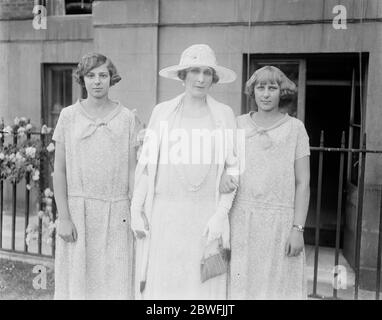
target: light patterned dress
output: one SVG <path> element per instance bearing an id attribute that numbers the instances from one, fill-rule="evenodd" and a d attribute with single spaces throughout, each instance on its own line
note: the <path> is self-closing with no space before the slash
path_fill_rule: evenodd
<path id="1" fill-rule="evenodd" d="M 246 129 L 245 164 L 245 170 L 240 177 L 240 183 L 237 195 L 230 214 L 231 230 L 231 258 L 230 289 L 229 298 L 234 299 L 307 299 L 305 268 L 305 252 L 296 257 L 287 257 L 285 253 L 285 246 L 293 224 L 294 214 L 295 182 L 294 160 L 310 155 L 309 139 L 302 121 L 287 115 L 272 127 L 265 129 L 257 126 L 249 114 L 238 117 L 238 129 Z"/>
<path id="2" fill-rule="evenodd" d="M 67 189 L 70 215 L 78 234 L 77 242 L 71 243 L 65 242 L 58 235 L 56 241 L 55 274 L 55 299 L 132 299 L 132 248 L 133 240 L 130 228 L 130 202 L 128 197 L 129 163 L 128 159 L 136 140 L 135 123 L 135 115 L 120 104 L 103 119 L 93 119 L 85 110 L 79 101 L 62 110 L 52 139 L 65 144 Z"/>

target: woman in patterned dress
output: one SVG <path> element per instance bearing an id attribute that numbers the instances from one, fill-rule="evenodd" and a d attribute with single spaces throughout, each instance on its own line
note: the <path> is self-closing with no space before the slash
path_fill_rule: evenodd
<path id="1" fill-rule="evenodd" d="M 309 182 L 310 178 L 309 159 L 309 139 L 303 123 L 297 119 L 280 112 L 279 105 L 285 97 L 297 90 L 295 84 L 287 78 L 281 70 L 272 66 L 265 66 L 255 72 L 246 84 L 246 93 L 255 99 L 258 111 L 237 117 L 238 129 L 244 129 L 246 133 L 245 146 L 245 162 L 245 169 L 241 176 L 237 195 L 230 214 L 231 228 L 231 264 L 230 299 L 307 299 L 303 232 L 309 203 Z M 220 191 L 230 191 L 229 183 L 223 181 Z"/>
<path id="2" fill-rule="evenodd" d="M 233 151 L 233 144 L 224 139 L 227 149 L 219 143 L 219 139 L 201 140 L 199 146 L 194 148 L 198 133 L 203 132 L 213 137 L 212 133 L 234 132 L 236 127 L 234 115 L 231 108 L 213 99 L 208 93 L 213 84 L 227 83 L 235 80 L 235 72 L 217 65 L 215 55 L 211 48 L 206 45 L 193 45 L 183 52 L 179 65 L 168 67 L 160 71 L 160 75 L 175 80 L 182 81 L 185 87 L 185 92 L 173 99 L 162 103 L 155 107 L 151 116 L 136 173 L 136 185 L 132 202 L 132 227 L 136 235 L 145 239 L 138 241 L 137 262 L 137 283 L 141 282 L 142 299 L 226 299 L 226 273 L 203 282 L 201 278 L 200 266 L 204 250 L 218 238 L 222 238 L 223 246 L 229 247 L 229 231 L 228 212 L 232 204 L 234 192 L 220 195 L 218 190 L 220 179 L 225 167 L 234 170 L 236 163 Z"/>
<path id="3" fill-rule="evenodd" d="M 136 161 L 135 143 L 136 139 L 136 126 L 135 115 L 117 101 L 111 100 L 108 95 L 109 88 L 121 79 L 109 58 L 97 53 L 84 55 L 79 63 L 75 75 L 78 82 L 86 89 L 87 98 L 63 109 L 60 114 L 53 138 L 56 142 L 55 167 L 53 181 L 58 213 L 58 223 L 55 264 L 55 299 L 132 299 L 132 235 L 130 231 L 130 195 L 133 185 L 133 177 Z"/>

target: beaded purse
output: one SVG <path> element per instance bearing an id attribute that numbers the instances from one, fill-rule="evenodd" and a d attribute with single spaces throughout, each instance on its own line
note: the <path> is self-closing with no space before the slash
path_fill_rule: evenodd
<path id="1" fill-rule="evenodd" d="M 201 279 L 202 283 L 210 279 L 226 273 L 228 269 L 228 265 L 230 258 L 230 250 L 223 248 L 221 239 L 220 238 L 217 248 L 216 252 L 206 257 L 206 251 L 204 254 L 201 261 Z"/>

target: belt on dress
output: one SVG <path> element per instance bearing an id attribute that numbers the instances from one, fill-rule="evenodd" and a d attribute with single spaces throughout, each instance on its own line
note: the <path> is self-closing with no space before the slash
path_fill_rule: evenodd
<path id="1" fill-rule="evenodd" d="M 254 199 L 242 197 L 238 196 L 235 200 L 236 204 L 240 203 L 244 203 L 250 205 L 255 208 L 275 209 L 294 209 L 294 206 L 291 204 L 276 203 L 266 202 L 262 202 Z"/>
<path id="2" fill-rule="evenodd" d="M 127 200 L 131 201 L 130 200 L 130 198 L 126 195 L 124 195 L 116 197 L 101 197 L 87 194 L 83 193 L 68 193 L 68 197 L 78 197 L 95 200 L 98 200 L 106 202 L 117 202 Z"/>
<path id="3" fill-rule="evenodd" d="M 126 195 L 121 196 L 117 197 L 101 197 L 87 194 L 81 193 L 70 193 L 69 192 L 68 197 L 73 197 L 86 199 L 103 201 L 108 203 L 108 208 L 109 214 L 111 211 L 111 205 L 114 203 L 122 201 L 126 201 L 126 200 L 130 202 L 130 198 Z M 130 203 L 129 206 L 130 208 Z"/>

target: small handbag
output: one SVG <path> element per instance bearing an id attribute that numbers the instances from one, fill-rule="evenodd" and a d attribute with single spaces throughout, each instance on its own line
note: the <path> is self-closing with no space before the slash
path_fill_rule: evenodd
<path id="1" fill-rule="evenodd" d="M 219 239 L 216 252 L 206 257 L 206 251 L 204 254 L 201 261 L 201 279 L 202 283 L 210 279 L 218 276 L 223 274 L 227 272 L 230 256 L 230 250 L 223 248 L 221 239 Z"/>

